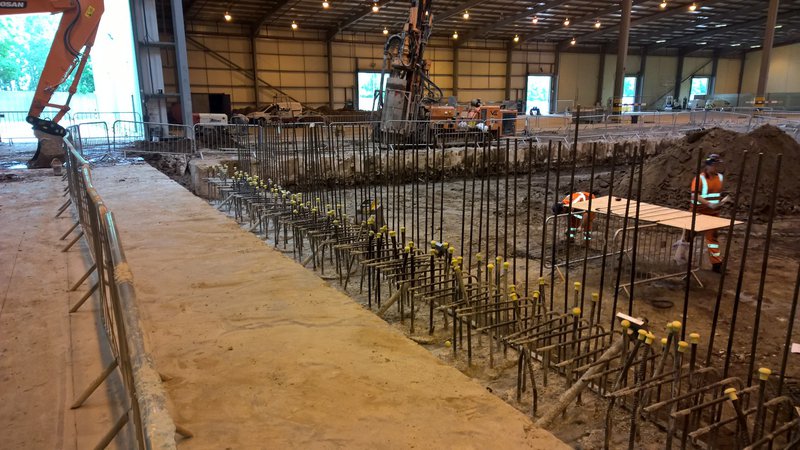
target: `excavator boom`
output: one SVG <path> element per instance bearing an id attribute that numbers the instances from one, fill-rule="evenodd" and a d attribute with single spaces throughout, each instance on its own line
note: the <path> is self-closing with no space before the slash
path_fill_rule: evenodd
<path id="1" fill-rule="evenodd" d="M 37 161 L 42 150 L 41 140 L 47 137 L 42 134 L 60 137 L 66 135 L 66 130 L 57 124 L 69 110 L 69 102 L 77 90 L 77 86 L 96 36 L 100 20 L 104 11 L 104 4 L 102 0 L 0 0 L 0 15 L 43 13 L 61 13 L 62 17 L 44 67 L 26 120 L 32 125 L 35 133 L 40 140 L 40 145 L 34 158 L 29 162 L 29 166 L 42 167 L 49 167 L 51 157 L 45 161 Z M 64 104 L 52 104 L 51 100 L 54 93 L 74 72 L 75 76 L 68 90 L 68 97 Z M 46 107 L 54 108 L 58 111 L 51 121 L 40 117 Z"/>

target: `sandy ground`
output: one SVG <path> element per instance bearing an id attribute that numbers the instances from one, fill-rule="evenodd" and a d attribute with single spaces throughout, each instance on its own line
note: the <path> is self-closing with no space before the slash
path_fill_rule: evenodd
<path id="1" fill-rule="evenodd" d="M 454 448 L 569 448 L 531 423 L 530 419 L 435 357 L 308 270 L 277 252 L 151 167 L 134 166 L 96 169 L 95 184 L 118 219 L 123 244 L 134 275 L 149 342 L 159 370 L 170 379 L 166 384 L 175 420 L 196 434 L 180 446 L 187 448 L 305 448 L 309 447 Z"/>
<path id="2" fill-rule="evenodd" d="M 59 219 L 52 218 L 64 200 L 61 195 L 64 182 L 48 170 L 0 171 L 0 400 L 0 448 L 20 449 L 92 448 L 122 412 L 117 408 L 111 410 L 109 399 L 119 399 L 119 379 L 116 373 L 94 393 L 79 410 L 69 409 L 74 397 L 85 388 L 109 360 L 102 330 L 98 325 L 95 304 L 91 299 L 75 314 L 68 314 L 69 307 L 86 292 L 85 284 L 75 292 L 67 291 L 86 270 L 82 240 L 68 254 L 60 251 L 67 243 L 58 239 L 73 222 L 68 212 Z M 125 448 L 130 439 L 125 430 L 111 448 Z"/>

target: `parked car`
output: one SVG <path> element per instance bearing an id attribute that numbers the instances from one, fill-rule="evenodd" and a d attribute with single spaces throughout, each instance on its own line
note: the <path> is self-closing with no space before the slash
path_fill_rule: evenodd
<path id="1" fill-rule="evenodd" d="M 264 108 L 260 111 L 253 112 L 246 115 L 250 123 L 262 125 L 273 122 L 290 123 L 297 122 L 302 115 L 303 109 L 302 105 L 298 102 L 278 102 L 270 105 Z"/>

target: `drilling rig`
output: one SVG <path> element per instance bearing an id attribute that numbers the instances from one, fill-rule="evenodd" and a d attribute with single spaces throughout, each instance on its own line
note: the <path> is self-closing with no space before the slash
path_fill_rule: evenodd
<path id="1" fill-rule="evenodd" d="M 376 92 L 377 109 L 381 110 L 380 131 L 401 136 L 408 136 L 420 131 L 419 127 L 431 119 L 431 112 L 442 99 L 442 90 L 428 77 L 429 65 L 423 56 L 432 30 L 433 16 L 431 9 L 432 0 L 412 0 L 408 19 L 401 33 L 390 36 L 385 43 L 383 66 L 380 83 L 381 89 Z"/>

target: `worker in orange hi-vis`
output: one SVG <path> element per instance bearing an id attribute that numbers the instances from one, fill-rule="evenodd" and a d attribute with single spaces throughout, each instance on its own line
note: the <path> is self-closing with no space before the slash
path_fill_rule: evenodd
<path id="1" fill-rule="evenodd" d="M 718 154 L 711 154 L 704 160 L 704 165 L 699 175 L 692 180 L 690 187 L 690 201 L 698 214 L 714 216 L 719 216 L 720 208 L 731 201 L 730 196 L 722 197 L 724 176 L 721 172 L 721 166 L 723 162 Z M 705 241 L 713 271 L 719 273 L 721 269 L 723 260 L 718 237 L 718 229 L 705 231 Z M 695 200 L 695 193 L 699 194 Z"/>
<path id="2" fill-rule="evenodd" d="M 572 242 L 579 231 L 583 231 L 583 240 L 587 242 L 591 240 L 591 224 L 594 219 L 595 213 L 584 214 L 585 211 L 573 208 L 570 212 L 570 206 L 578 203 L 588 201 L 597 197 L 593 194 L 588 192 L 576 192 L 566 196 L 559 202 L 555 203 L 552 209 L 554 214 L 558 215 L 563 214 L 570 213 L 568 224 L 568 229 L 566 233 L 568 240 Z"/>

